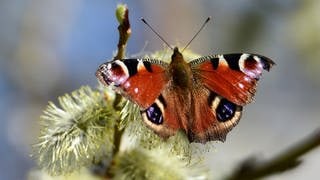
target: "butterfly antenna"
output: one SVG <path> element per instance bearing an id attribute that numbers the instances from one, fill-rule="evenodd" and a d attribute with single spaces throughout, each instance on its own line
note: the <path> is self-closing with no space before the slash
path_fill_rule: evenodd
<path id="1" fill-rule="evenodd" d="M 205 21 L 197 32 L 187 44 L 183 49 L 181 52 L 183 52 L 191 43 L 197 36 L 202 30 L 205 26 L 211 19 L 210 15 Z"/>
<path id="2" fill-rule="evenodd" d="M 141 18 L 141 21 L 146 25 L 160 38 L 169 48 L 173 50 L 173 49 L 169 44 L 167 41 L 165 41 L 163 37 L 156 31 L 154 29 L 151 25 L 147 23 L 147 21 L 143 18 Z"/>

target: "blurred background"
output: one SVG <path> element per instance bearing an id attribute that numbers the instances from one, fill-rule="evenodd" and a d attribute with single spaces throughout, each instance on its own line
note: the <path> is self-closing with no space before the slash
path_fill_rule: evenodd
<path id="1" fill-rule="evenodd" d="M 128 1 L 122 0 L 129 6 L 132 29 L 132 34 L 127 51 L 128 56 L 141 52 L 159 50 L 163 48 L 163 43 L 140 21 L 140 17 L 145 17 L 170 44 L 184 46 L 192 37 L 207 16 L 212 16 L 213 19 L 188 48 L 203 55 L 237 52 L 245 52 L 258 53 L 272 58 L 277 64 L 269 73 L 265 73 L 259 84 L 256 101 L 246 106 L 241 122 L 229 135 L 225 143 L 217 143 L 215 151 L 207 153 L 205 162 L 216 177 L 220 177 L 232 170 L 239 161 L 253 154 L 266 158 L 280 152 L 313 132 L 320 124 L 320 70 L 320 10 L 320 1 L 316 0 L 262 0 L 258 1 L 248 0 L 231 0 L 227 1 L 197 0 Z M 66 1 L 62 0 L 49 1 L 33 0 L 0 0 L 0 111 L 1 115 L 0 138 L 0 178 L 18 180 L 26 178 L 28 171 L 36 166 L 31 156 L 31 145 L 36 142 L 39 131 L 39 117 L 49 100 L 56 102 L 57 97 L 77 89 L 82 85 L 97 86 L 97 81 L 94 74 L 99 64 L 111 58 L 116 48 L 118 35 L 117 24 L 114 13 L 118 1 L 97 0 L 93 1 L 75 0 Z M 319 178 L 320 156 L 320 148 L 303 157 L 305 161 L 298 169 L 268 178 L 273 179 L 312 179 Z"/>

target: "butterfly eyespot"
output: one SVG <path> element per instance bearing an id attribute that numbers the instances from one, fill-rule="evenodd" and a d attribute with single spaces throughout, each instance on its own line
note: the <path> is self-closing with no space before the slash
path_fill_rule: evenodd
<path id="1" fill-rule="evenodd" d="M 147 110 L 146 108 L 146 113 L 147 119 L 153 123 L 158 125 L 163 123 L 163 116 L 161 110 L 156 103 L 153 103 Z"/>
<path id="2" fill-rule="evenodd" d="M 216 115 L 219 122 L 225 122 L 232 119 L 234 117 L 236 110 L 237 106 L 233 103 L 225 99 L 222 99 L 219 104 L 217 108 L 216 109 Z"/>
<path id="3" fill-rule="evenodd" d="M 119 60 L 116 60 L 116 61 L 108 63 L 108 64 L 101 65 L 100 70 L 99 68 L 97 76 L 100 77 L 98 76 L 102 77 L 104 83 L 108 85 L 112 85 L 118 87 L 126 81 L 129 77 L 128 69 L 127 68 L 124 63 Z"/>
<path id="4" fill-rule="evenodd" d="M 248 70 L 253 70 L 257 68 L 259 57 L 255 56 L 254 57 L 250 57 L 245 60 L 244 63 L 244 67 Z"/>

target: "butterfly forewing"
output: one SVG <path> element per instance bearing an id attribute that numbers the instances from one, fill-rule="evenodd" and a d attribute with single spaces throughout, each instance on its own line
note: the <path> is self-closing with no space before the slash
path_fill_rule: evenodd
<path id="1" fill-rule="evenodd" d="M 245 105 L 251 102 L 253 97 L 256 90 L 256 86 L 257 82 L 261 76 L 262 70 L 269 70 L 274 63 L 269 59 L 263 56 L 258 55 L 244 54 L 232 54 L 209 56 L 197 59 L 190 62 L 194 75 L 195 79 L 199 79 L 203 85 L 212 91 L 234 103 L 241 106 Z"/>
<path id="2" fill-rule="evenodd" d="M 137 104 L 142 108 L 148 108 L 155 100 L 160 94 L 168 82 L 168 78 L 165 71 L 168 64 L 161 61 L 150 59 L 124 59 L 122 60 L 116 60 L 102 64 L 99 68 L 96 74 L 99 80 L 106 85 L 113 85 L 115 90 L 122 95 Z"/>

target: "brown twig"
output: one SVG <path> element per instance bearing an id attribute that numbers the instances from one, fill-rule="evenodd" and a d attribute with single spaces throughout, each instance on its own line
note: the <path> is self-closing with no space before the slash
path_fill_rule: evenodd
<path id="1" fill-rule="evenodd" d="M 118 27 L 119 34 L 118 49 L 117 55 L 113 58 L 116 59 L 123 59 L 125 55 L 125 50 L 128 38 L 130 37 L 131 33 L 129 18 L 129 12 L 127 8 L 125 10 L 119 26 Z"/>
<path id="2" fill-rule="evenodd" d="M 114 60 L 119 59 L 123 59 L 125 56 L 125 51 L 127 42 L 131 34 L 131 31 L 129 19 L 129 11 L 126 5 L 120 5 L 117 10 L 117 12 L 125 11 L 122 13 L 117 13 L 117 17 L 120 24 L 118 27 L 119 37 L 118 45 L 117 46 L 118 48 L 117 55 L 113 58 Z M 122 96 L 118 94 L 116 94 L 116 96 L 115 100 L 113 104 L 114 108 L 119 110 L 120 109 L 119 104 L 121 102 L 122 98 Z"/>
<path id="3" fill-rule="evenodd" d="M 129 13 L 128 8 L 124 5 L 119 5 L 116 12 L 117 18 L 120 24 L 118 27 L 119 37 L 118 46 L 117 44 L 118 50 L 116 56 L 112 59 L 123 59 L 125 56 L 125 51 L 126 45 L 131 33 L 129 18 Z M 114 140 L 113 144 L 114 148 L 112 153 L 112 157 L 115 157 L 118 152 L 119 152 L 122 136 L 124 132 L 124 130 L 119 128 L 120 119 L 118 119 L 115 125 L 114 130 Z M 122 108 L 118 105 L 120 104 L 122 100 L 122 96 L 116 93 L 116 97 L 113 103 L 113 107 L 117 110 L 119 110 Z M 113 176 L 112 171 L 113 161 L 112 161 L 106 172 L 106 174 L 105 178 L 109 179 L 109 178 Z M 125 12 L 120 12 L 123 11 Z"/>
<path id="4" fill-rule="evenodd" d="M 244 161 L 240 164 L 240 168 L 236 169 L 230 176 L 225 179 L 229 180 L 247 180 L 256 179 L 279 173 L 286 171 L 291 170 L 298 166 L 302 163 L 301 157 L 318 146 L 320 145 L 320 128 L 311 135 L 307 137 L 278 155 L 268 160 L 260 160 L 254 157 L 249 158 Z"/>
<path id="5" fill-rule="evenodd" d="M 130 37 L 131 32 L 129 18 L 129 12 L 128 8 L 124 5 L 123 4 L 124 12 L 121 18 L 118 17 L 120 24 L 118 27 L 119 34 L 118 49 L 117 55 L 113 58 L 116 59 L 123 59 L 125 56 L 125 50 L 128 38 Z M 118 127 L 118 123 L 117 123 L 115 128 L 114 137 L 114 149 L 113 154 L 115 154 L 119 151 L 121 139 L 122 138 L 123 130 L 120 130 Z M 123 97 L 118 94 L 117 93 L 114 103 L 114 108 L 119 109 L 119 103 L 121 102 L 122 98 Z M 120 122 L 120 120 L 117 121 Z"/>

